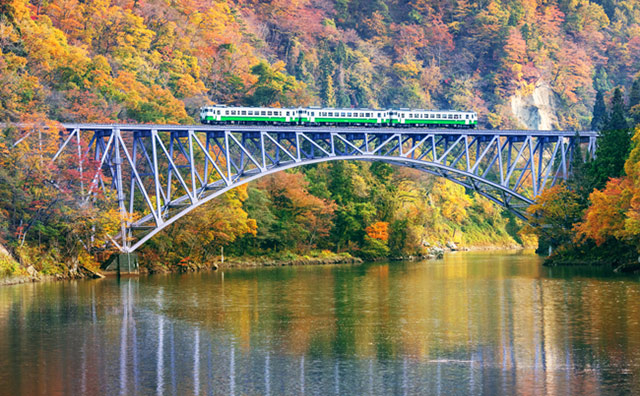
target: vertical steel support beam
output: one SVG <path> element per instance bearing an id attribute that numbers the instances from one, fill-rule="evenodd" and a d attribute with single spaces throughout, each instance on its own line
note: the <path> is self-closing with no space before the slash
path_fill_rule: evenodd
<path id="1" fill-rule="evenodd" d="M 210 152 L 210 148 L 209 133 L 205 131 L 205 140 L 206 138 L 205 146 L 204 150 L 206 151 L 207 155 L 205 155 L 204 176 L 204 186 L 206 187 L 209 183 L 209 164 L 208 155 Z"/>
<path id="2" fill-rule="evenodd" d="M 125 252 L 128 252 L 129 247 L 127 235 L 127 230 L 128 226 L 127 221 L 128 216 L 124 204 L 124 198 L 122 174 L 122 166 L 121 168 L 122 161 L 120 151 L 120 129 L 115 127 L 112 131 L 115 138 L 115 156 L 116 178 L 115 184 L 116 185 L 118 204 L 121 216 L 121 232 L 122 242 L 121 246 Z"/>
<path id="3" fill-rule="evenodd" d="M 505 140 L 504 145 L 501 141 L 501 137 L 499 137 L 498 140 L 498 165 L 500 169 L 500 184 L 502 185 L 504 182 L 504 176 L 503 159 L 503 155 L 502 153 L 504 148 L 507 143 Z"/>
<path id="4" fill-rule="evenodd" d="M 565 142 L 563 138 L 562 140 L 562 163 L 561 163 L 563 175 L 563 179 L 566 180 L 567 180 L 568 175 L 567 172 L 566 155 Z"/>
<path id="5" fill-rule="evenodd" d="M 83 164 L 83 160 L 81 144 L 81 134 L 80 129 L 76 129 L 77 133 L 76 132 L 77 146 L 77 151 L 79 166 L 80 179 L 81 191 L 81 196 L 84 197 L 84 189 Z"/>
<path id="6" fill-rule="evenodd" d="M 536 186 L 537 195 L 539 194 L 541 190 L 541 186 L 543 169 L 543 156 L 545 144 L 545 139 L 547 138 L 539 137 L 538 138 L 538 158 L 537 181 L 537 188 Z"/>
<path id="7" fill-rule="evenodd" d="M 231 170 L 231 160 L 230 156 L 229 139 L 229 131 L 225 131 L 224 142 L 224 150 L 226 159 L 227 173 L 228 180 L 232 181 Z"/>
<path id="8" fill-rule="evenodd" d="M 265 132 L 264 131 L 260 131 L 260 144 L 262 160 L 262 168 L 265 169 L 267 168 L 266 159 L 266 153 L 264 137 Z"/>
<path id="9" fill-rule="evenodd" d="M 129 209 L 129 213 L 133 213 L 134 211 L 135 184 L 134 171 L 137 165 L 137 148 L 139 136 L 139 132 L 134 132 L 132 164 L 131 163 L 132 168 L 130 174 L 130 194 Z"/>
<path id="10" fill-rule="evenodd" d="M 533 146 L 533 137 L 529 136 L 528 140 L 529 140 L 530 162 L 531 173 L 532 177 L 533 195 L 534 197 L 538 195 L 537 192 L 538 188 L 537 187 L 537 179 L 535 161 L 535 150 Z"/>
<path id="11" fill-rule="evenodd" d="M 196 173 L 195 165 L 193 147 L 193 135 L 194 131 L 189 129 L 188 134 L 189 157 L 191 176 L 191 184 L 194 198 L 197 193 L 196 180 L 196 176 L 195 171 Z"/>
<path id="12" fill-rule="evenodd" d="M 172 200 L 171 192 L 172 194 L 172 179 L 173 167 L 169 166 L 167 172 L 168 172 L 167 181 L 167 191 L 166 195 L 167 203 L 170 203 Z M 169 132 L 170 139 L 169 145 L 168 160 L 173 161 L 173 146 L 174 132 Z M 160 138 L 160 136 L 157 137 Z M 177 168 L 176 171 L 177 173 Z"/>
<path id="13" fill-rule="evenodd" d="M 465 135 L 465 148 L 466 166 L 466 171 L 469 172 L 471 168 L 470 162 L 469 151 L 469 146 L 468 135 Z"/>
<path id="14" fill-rule="evenodd" d="M 157 151 L 156 141 L 158 138 L 158 133 L 156 129 L 153 129 L 151 136 L 152 151 L 153 161 L 153 171 L 154 183 L 156 199 L 156 206 L 157 218 L 162 220 L 162 211 L 161 198 L 160 194 L 161 188 L 159 178 L 159 171 Z"/>

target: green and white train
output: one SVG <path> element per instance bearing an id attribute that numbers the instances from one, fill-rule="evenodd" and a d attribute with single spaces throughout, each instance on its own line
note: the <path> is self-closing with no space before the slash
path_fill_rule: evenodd
<path id="1" fill-rule="evenodd" d="M 477 128 L 477 113 L 470 111 L 436 110 L 406 109 L 387 109 L 389 110 L 322 108 L 318 107 L 298 108 L 244 107 L 235 107 L 223 105 L 215 105 L 201 108 L 200 117 L 202 123 L 216 125 L 275 125 L 298 126 L 362 126 L 385 127 L 421 127 L 444 128 Z"/>

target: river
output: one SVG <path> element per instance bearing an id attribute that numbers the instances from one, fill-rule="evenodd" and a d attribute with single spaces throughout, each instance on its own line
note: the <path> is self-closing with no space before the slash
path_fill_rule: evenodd
<path id="1" fill-rule="evenodd" d="M 593 270 L 542 267 L 540 257 L 520 252 L 469 252 L 447 254 L 443 260 L 419 262 L 368 263 L 361 265 L 270 268 L 85 281 L 18 285 L 0 288 L 0 395 L 416 395 L 515 394 L 538 395 L 599 395 L 640 394 L 640 279 L 636 276 L 613 276 Z"/>

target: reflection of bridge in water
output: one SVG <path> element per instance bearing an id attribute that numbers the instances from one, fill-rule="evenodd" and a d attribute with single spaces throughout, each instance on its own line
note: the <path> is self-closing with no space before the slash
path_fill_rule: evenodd
<path id="1" fill-rule="evenodd" d="M 577 140 L 575 132 L 567 131 L 467 130 L 398 129 L 394 128 L 315 128 L 260 126 L 201 126 L 64 124 L 57 158 L 65 153 L 79 153 L 84 149 L 99 165 L 102 172 L 96 172 L 89 191 L 101 188 L 115 193 L 122 218 L 121 234 L 114 241 L 122 252 L 132 252 L 153 236 L 195 208 L 240 185 L 275 172 L 304 165 L 334 160 L 353 160 L 376 161 L 413 168 L 451 180 L 499 204 L 524 219 L 524 210 L 543 190 L 568 177 Z M 592 132 L 581 133 L 579 140 L 588 155 L 594 155 L 596 134 Z M 82 159 L 77 168 L 83 172 Z"/>
<path id="2" fill-rule="evenodd" d="M 378 340 L 377 352 L 370 356 L 352 356 L 346 351 L 309 350 L 303 353 L 288 350 L 277 342 L 260 345 L 258 334 L 249 347 L 235 335 L 224 330 L 201 329 L 199 324 L 192 325 L 163 314 L 168 302 L 161 289 L 156 297 L 158 313 L 147 312 L 142 320 L 137 321 L 134 314 L 140 297 L 136 291 L 137 281 L 129 279 L 121 287 L 121 308 L 118 384 L 112 383 L 109 387 L 119 388 L 121 394 L 167 394 L 222 395 L 335 395 L 356 394 L 360 395 L 475 394 L 499 394 L 501 389 L 514 389 L 519 385 L 536 386 L 534 393 L 540 392 L 541 384 L 552 389 L 567 391 L 571 386 L 569 376 L 572 366 L 570 345 L 564 345 L 565 349 L 557 349 L 557 345 L 546 345 L 544 328 L 536 326 L 533 333 L 532 355 L 519 354 L 512 327 L 501 317 L 500 334 L 495 334 L 497 345 L 480 345 L 480 340 L 473 340 L 474 347 L 460 346 L 458 351 L 450 346 L 434 347 L 427 356 L 421 356 L 418 351 L 400 350 L 384 351 L 385 340 Z M 515 308 L 504 294 L 500 294 L 499 303 L 504 315 L 512 315 Z M 542 317 L 535 317 L 536 325 L 543 321 Z M 535 315 L 542 316 L 542 308 Z M 552 364 L 547 362 L 549 352 Z M 558 362 L 567 366 L 557 367 Z"/>

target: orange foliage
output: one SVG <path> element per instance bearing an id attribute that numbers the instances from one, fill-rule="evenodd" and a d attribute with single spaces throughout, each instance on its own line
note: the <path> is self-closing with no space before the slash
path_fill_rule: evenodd
<path id="1" fill-rule="evenodd" d="M 379 239 L 377 240 L 387 241 L 389 237 L 388 231 L 388 227 L 389 223 L 387 222 L 377 222 L 372 225 L 366 228 L 365 230 L 368 236 L 373 239 Z"/>
<path id="2" fill-rule="evenodd" d="M 585 221 L 575 226 L 579 236 L 593 239 L 599 245 L 605 242 L 609 237 L 620 238 L 625 238 L 625 223 L 626 213 L 630 208 L 631 192 L 629 179 L 625 178 L 618 179 L 611 179 L 603 190 L 596 190 L 590 194 L 591 205 L 585 215 Z"/>

